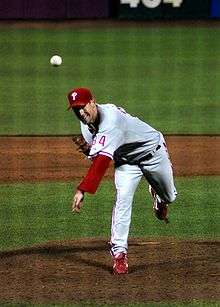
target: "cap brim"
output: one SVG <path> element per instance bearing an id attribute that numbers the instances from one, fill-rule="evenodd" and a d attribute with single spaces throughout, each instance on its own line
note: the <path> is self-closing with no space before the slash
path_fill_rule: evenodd
<path id="1" fill-rule="evenodd" d="M 79 101 L 77 104 L 73 106 L 74 105 L 69 105 L 67 109 L 69 112 L 70 109 L 77 108 L 85 107 L 87 103 L 88 105 L 88 102 L 83 102 L 79 103 Z"/>
<path id="2" fill-rule="evenodd" d="M 68 112 L 70 109 L 72 109 L 72 106 L 70 104 L 67 109 Z"/>

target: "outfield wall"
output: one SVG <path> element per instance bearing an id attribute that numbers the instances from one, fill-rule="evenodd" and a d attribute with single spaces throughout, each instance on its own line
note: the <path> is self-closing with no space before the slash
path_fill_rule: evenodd
<path id="1" fill-rule="evenodd" d="M 45 19 L 61 20 L 68 19 L 105 19 L 110 18 L 135 20 L 170 19 L 201 19 L 220 18 L 220 0 L 198 0 L 194 1 L 190 0 L 52 0 L 0 0 L 0 19 L 32 19 L 30 20 Z"/>
<path id="2" fill-rule="evenodd" d="M 110 0 L 49 0 L 0 0 L 0 19 L 65 19 L 70 19 L 93 18 L 106 18 L 110 17 L 111 13 Z"/>
<path id="3" fill-rule="evenodd" d="M 208 19 L 211 14 L 210 10 L 211 4 L 211 0 L 198 0 L 194 1 L 190 0 L 120 0 L 120 4 L 119 8 L 118 17 L 121 19 L 151 19 Z"/>

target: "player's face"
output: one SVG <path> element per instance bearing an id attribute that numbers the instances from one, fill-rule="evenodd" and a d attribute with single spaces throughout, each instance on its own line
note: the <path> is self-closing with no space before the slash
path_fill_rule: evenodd
<path id="1" fill-rule="evenodd" d="M 97 109 L 94 98 L 90 103 L 89 103 L 83 108 L 79 110 L 80 115 L 82 119 L 85 124 L 90 124 L 94 123 L 97 117 Z"/>

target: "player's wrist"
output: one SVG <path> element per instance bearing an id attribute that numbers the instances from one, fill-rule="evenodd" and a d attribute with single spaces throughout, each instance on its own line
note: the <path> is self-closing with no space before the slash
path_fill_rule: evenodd
<path id="1" fill-rule="evenodd" d="M 80 193 L 84 196 L 85 191 L 81 190 L 83 189 L 77 188 L 77 191 L 76 192 Z"/>

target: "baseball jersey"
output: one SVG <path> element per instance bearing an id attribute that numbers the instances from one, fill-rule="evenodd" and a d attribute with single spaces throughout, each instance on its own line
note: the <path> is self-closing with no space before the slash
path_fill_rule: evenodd
<path id="1" fill-rule="evenodd" d="M 122 149 L 123 155 L 137 156 L 137 152 L 143 156 L 154 151 L 158 145 L 160 140 L 160 132 L 138 118 L 129 114 L 123 109 L 112 104 L 97 104 L 100 120 L 98 132 L 94 135 L 90 132 L 88 126 L 80 122 L 82 134 L 86 141 L 91 147 L 89 157 L 92 159 L 98 155 L 104 155 L 114 160 L 114 153 L 117 149 L 126 148 L 126 151 Z"/>

